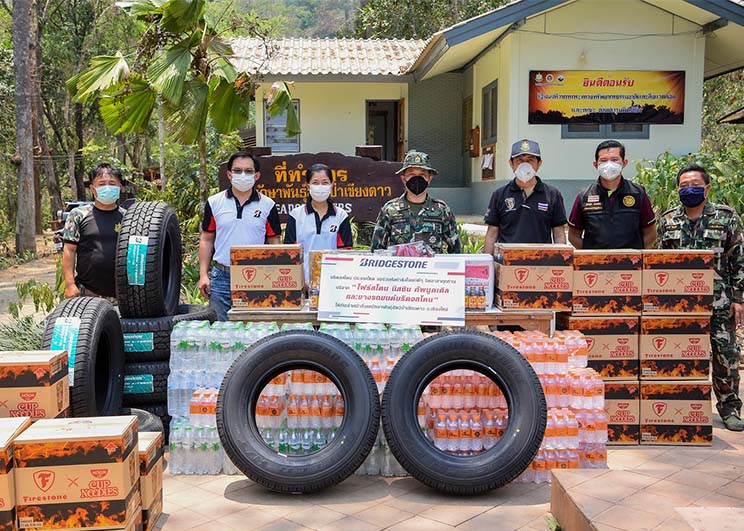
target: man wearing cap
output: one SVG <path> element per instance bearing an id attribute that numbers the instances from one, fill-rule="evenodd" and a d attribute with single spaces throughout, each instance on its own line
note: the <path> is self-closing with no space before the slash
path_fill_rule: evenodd
<path id="1" fill-rule="evenodd" d="M 74 208 L 68 216 L 62 235 L 63 243 L 62 264 L 65 286 L 64 294 L 67 298 L 81 296 L 92 296 L 115 297 L 115 262 L 117 241 L 121 223 L 125 210 L 118 206 L 117 202 L 125 183 L 121 173 L 118 169 L 106 163 L 101 163 L 92 169 L 89 176 L 89 187 L 95 203 Z"/>
<path id="2" fill-rule="evenodd" d="M 509 164 L 515 176 L 512 181 L 493 192 L 484 220 L 488 227 L 485 239 L 484 253 L 493 254 L 495 243 L 565 243 L 566 214 L 562 196 L 559 190 L 543 182 L 537 174 L 542 162 L 538 143 L 527 138 L 512 144 Z"/>
<path id="3" fill-rule="evenodd" d="M 458 234 L 455 216 L 445 202 L 429 196 L 427 189 L 434 175 L 439 172 L 431 166 L 428 154 L 413 150 L 406 154 L 402 168 L 397 172 L 406 188 L 406 192 L 398 198 L 389 201 L 382 207 L 377 220 L 370 247 L 371 250 L 384 249 L 391 245 L 422 241 L 429 245 L 436 253 L 461 253 L 461 244 Z"/>
<path id="4" fill-rule="evenodd" d="M 625 146 L 616 140 L 605 140 L 596 147 L 594 166 L 599 174 L 599 179 L 577 195 L 569 219 L 569 241 L 576 249 L 636 249 L 651 248 L 656 239 L 656 218 L 649 198 L 643 186 L 634 183 L 622 177 L 622 172 L 629 162 L 625 157 Z"/>

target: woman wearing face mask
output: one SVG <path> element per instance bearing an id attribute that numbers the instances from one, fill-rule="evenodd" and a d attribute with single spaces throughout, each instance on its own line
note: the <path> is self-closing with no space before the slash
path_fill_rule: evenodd
<path id="1" fill-rule="evenodd" d="M 296 207 L 290 212 L 285 231 L 284 244 L 292 244 L 299 243 L 303 245 L 305 282 L 309 285 L 309 250 L 331 250 L 353 247 L 353 238 L 348 215 L 343 209 L 338 207 L 329 199 L 334 186 L 333 181 L 333 175 L 331 170 L 326 164 L 315 164 L 305 171 L 306 186 L 309 197 L 305 205 Z"/>
<path id="2" fill-rule="evenodd" d="M 640 249 L 652 247 L 656 237 L 656 218 L 649 198 L 643 186 L 634 183 L 622 177 L 622 171 L 629 164 L 625 156 L 625 147 L 619 141 L 608 140 L 599 144 L 596 149 L 594 166 L 599 174 L 598 180 L 578 194 L 569 217 L 569 241 L 578 249 Z"/>
<path id="3" fill-rule="evenodd" d="M 384 249 L 392 245 L 423 241 L 437 253 L 461 253 L 461 246 L 454 214 L 444 201 L 432 198 L 428 193 L 428 187 L 437 171 L 431 166 L 428 154 L 419 151 L 411 150 L 406 155 L 401 169 L 397 172 L 407 191 L 398 198 L 388 201 L 382 208 L 378 216 L 370 247 L 371 250 Z"/>
<path id="4" fill-rule="evenodd" d="M 95 202 L 74 209 L 69 213 L 62 236 L 63 242 L 62 267 L 65 284 L 65 297 L 94 296 L 115 297 L 115 283 L 114 279 L 116 248 L 119 229 L 125 210 L 119 207 L 117 202 L 125 182 L 120 171 L 109 164 L 103 162 L 91 170 L 89 177 L 90 191 Z"/>
<path id="5" fill-rule="evenodd" d="M 525 139 L 512 144 L 509 164 L 514 174 L 514 180 L 493 192 L 484 220 L 488 227 L 485 239 L 484 253 L 493 254 L 495 243 L 565 243 L 566 214 L 562 196 L 559 190 L 543 182 L 537 174 L 542 162 L 538 142 Z"/>

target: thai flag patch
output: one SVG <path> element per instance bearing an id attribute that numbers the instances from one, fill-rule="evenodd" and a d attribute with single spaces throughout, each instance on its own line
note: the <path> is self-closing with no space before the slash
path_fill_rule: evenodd
<path id="1" fill-rule="evenodd" d="M 548 209 L 548 203 L 544 203 L 538 202 L 537 204 L 538 210 L 543 211 L 547 211 Z"/>
<path id="2" fill-rule="evenodd" d="M 587 202 L 590 203 L 595 203 L 600 201 L 599 195 L 589 195 L 587 199 Z"/>

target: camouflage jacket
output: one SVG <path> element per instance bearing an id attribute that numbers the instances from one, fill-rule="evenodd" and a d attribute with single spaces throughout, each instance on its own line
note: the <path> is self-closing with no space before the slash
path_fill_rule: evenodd
<path id="1" fill-rule="evenodd" d="M 461 245 L 458 234 L 455 216 L 444 201 L 434 199 L 427 195 L 426 203 L 417 215 L 414 215 L 404 195 L 389 201 L 382 208 L 377 220 L 371 243 L 371 250 L 384 249 L 389 246 L 417 241 L 424 241 L 437 253 L 461 253 Z"/>
<path id="2" fill-rule="evenodd" d="M 727 309 L 732 302 L 743 303 L 744 277 L 744 230 L 740 217 L 734 209 L 724 205 L 707 203 L 700 218 L 693 221 L 687 217 L 683 206 L 672 208 L 663 213 L 658 225 L 658 245 L 662 248 L 711 249 L 715 252 L 714 291 L 714 309 Z"/>

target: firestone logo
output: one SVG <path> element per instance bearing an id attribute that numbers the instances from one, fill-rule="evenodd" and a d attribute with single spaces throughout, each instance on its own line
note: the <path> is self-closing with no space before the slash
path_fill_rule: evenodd
<path id="1" fill-rule="evenodd" d="M 658 338 L 654 338 L 653 343 L 655 349 L 660 352 L 664 349 L 667 343 L 667 338 L 663 337 L 656 337 Z"/>
<path id="2" fill-rule="evenodd" d="M 54 484 L 56 476 L 55 472 L 50 470 L 40 470 L 33 473 L 33 480 L 35 484 L 41 491 L 45 492 L 49 490 Z"/>
<path id="3" fill-rule="evenodd" d="M 584 275 L 584 279 L 588 287 L 594 287 L 597 282 L 598 278 L 598 274 L 594 273 L 587 273 Z"/>
<path id="4" fill-rule="evenodd" d="M 518 281 L 518 282 L 523 283 L 526 281 L 529 276 L 529 269 L 525 268 L 519 268 L 515 270 L 515 276 Z"/>
<path id="5" fill-rule="evenodd" d="M 655 414 L 659 417 L 661 417 L 667 410 L 668 406 L 666 403 L 662 402 L 656 402 L 652 404 Z"/>
<path id="6" fill-rule="evenodd" d="M 656 272 L 654 276 L 656 283 L 660 286 L 664 286 L 667 282 L 669 278 L 669 274 L 665 272 Z"/>
<path id="7" fill-rule="evenodd" d="M 243 277 L 246 281 L 250 282 L 255 278 L 257 271 L 255 268 L 244 268 L 242 272 Z"/>
<path id="8" fill-rule="evenodd" d="M 586 337 L 585 339 L 587 346 L 587 350 L 590 351 L 591 351 L 594 345 L 595 341 L 595 339 L 590 337 Z"/>

